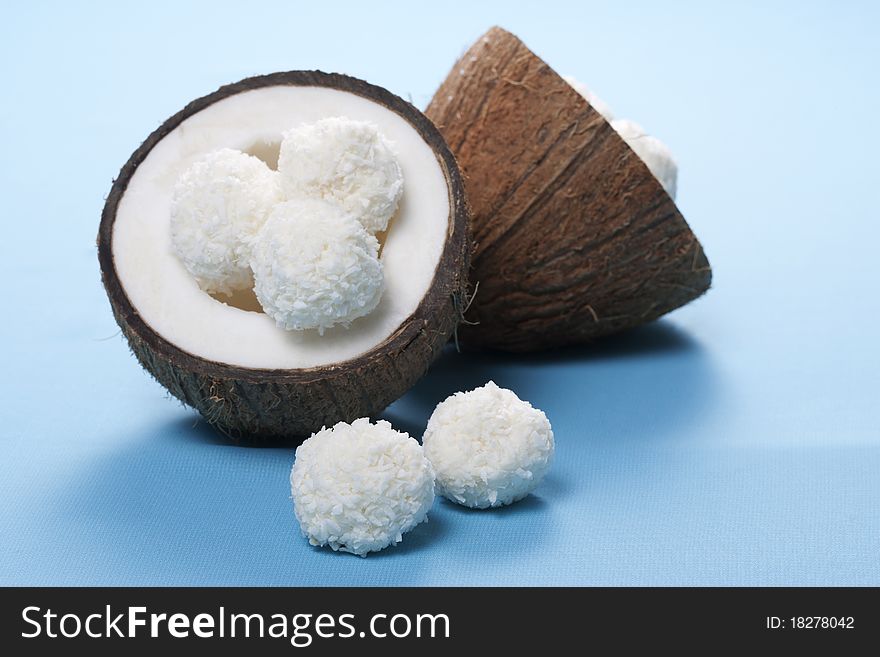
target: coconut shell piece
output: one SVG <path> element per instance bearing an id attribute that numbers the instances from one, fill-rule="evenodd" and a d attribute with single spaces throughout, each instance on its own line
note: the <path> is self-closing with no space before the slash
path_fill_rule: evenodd
<path id="1" fill-rule="evenodd" d="M 599 113 L 517 37 L 494 26 L 459 59 L 425 111 L 445 137 L 462 168 L 470 205 L 475 246 L 471 279 L 480 286 L 465 318 L 473 324 L 460 327 L 459 336 L 464 344 L 521 352 L 584 342 L 648 322 L 702 295 L 711 285 L 711 268 L 700 244 L 673 201 L 643 163 Z"/>
<path id="2" fill-rule="evenodd" d="M 408 390 L 424 373 L 452 335 L 460 317 L 461 300 L 466 294 L 469 257 L 468 212 L 459 170 L 439 131 L 416 108 L 386 90 L 348 76 L 311 71 L 293 71 L 245 79 L 198 99 L 164 122 L 133 154 L 115 180 L 103 211 L 98 238 L 98 253 L 102 278 L 114 315 L 139 363 L 178 399 L 198 410 L 210 423 L 231 436 L 270 440 L 306 437 L 324 426 L 376 414 Z M 380 103 L 410 123 L 434 152 L 445 175 L 450 197 L 447 236 L 432 283 L 417 308 L 386 340 L 356 358 L 319 367 L 299 369 L 253 369 L 207 360 L 186 352 L 162 336 L 143 319 L 129 299 L 117 273 L 113 249 L 113 229 L 118 207 L 135 172 L 153 148 L 183 121 L 219 101 L 236 94 L 276 84 L 326 87 L 346 91 Z"/>

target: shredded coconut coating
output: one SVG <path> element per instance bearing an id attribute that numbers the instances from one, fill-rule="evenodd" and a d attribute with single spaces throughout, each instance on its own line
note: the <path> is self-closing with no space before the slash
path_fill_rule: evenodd
<path id="1" fill-rule="evenodd" d="M 325 428 L 314 434 L 298 447 L 290 481 L 295 513 L 304 536 L 315 546 L 329 546 L 335 551 L 343 551 L 362 556 L 400 542 L 404 534 L 426 520 L 434 499 L 434 473 L 418 442 L 405 433 L 394 430 L 388 422 L 380 420 L 374 425 L 365 417 L 350 423 L 340 422 L 330 429 Z"/>
<path id="2" fill-rule="evenodd" d="M 674 199 L 676 195 L 677 181 L 677 165 L 673 158 L 671 151 L 658 139 L 647 134 L 641 126 L 635 122 L 627 119 L 618 119 L 612 121 L 611 125 L 641 159 L 670 196 Z"/>
<path id="3" fill-rule="evenodd" d="M 609 122 L 614 119 L 614 115 L 609 105 L 599 97 L 583 83 L 572 76 L 564 75 L 563 79 L 576 91 L 597 111 Z"/>
<path id="4" fill-rule="evenodd" d="M 280 149 L 278 165 L 283 190 L 287 198 L 319 198 L 339 204 L 348 212 L 356 216 L 370 233 L 384 231 L 397 208 L 403 192 L 403 173 L 391 145 L 373 124 L 341 117 L 330 117 L 310 124 L 304 124 L 285 132 Z"/>
<path id="5" fill-rule="evenodd" d="M 258 158 L 227 148 L 209 153 L 180 174 L 172 192 L 171 207 L 171 242 L 174 252 L 205 292 L 230 295 L 236 290 L 250 288 L 253 284 L 249 264 L 253 239 L 268 216 L 273 206 L 281 200 L 280 186 L 277 174 Z"/>
<path id="6" fill-rule="evenodd" d="M 289 330 L 317 329 L 322 335 L 324 330 L 340 324 L 347 327 L 354 319 L 367 315 L 378 305 L 384 287 L 383 268 L 378 256 L 379 243 L 375 237 L 367 233 L 361 224 L 338 206 L 319 200 L 287 201 L 276 206 L 260 231 L 254 244 L 251 264 L 255 282 L 254 291 L 266 314 L 273 318 L 279 327 Z"/>
<path id="7" fill-rule="evenodd" d="M 475 508 L 497 507 L 518 501 L 534 490 L 549 469 L 554 451 L 554 436 L 546 414 L 518 398 L 511 390 L 501 388 L 491 381 L 484 386 L 468 392 L 458 392 L 439 404 L 429 420 L 423 439 L 425 453 L 435 470 L 437 493 L 464 506 Z"/>

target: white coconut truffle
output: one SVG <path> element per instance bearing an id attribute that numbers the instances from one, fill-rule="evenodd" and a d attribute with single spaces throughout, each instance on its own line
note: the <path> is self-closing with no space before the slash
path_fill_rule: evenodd
<path id="1" fill-rule="evenodd" d="M 207 154 L 182 173 L 173 188 L 170 211 L 171 221 L 171 242 L 173 250 L 202 289 L 210 293 L 232 294 L 235 290 L 248 289 L 252 286 L 252 277 L 249 265 L 252 241 L 274 205 L 282 199 L 277 174 L 258 158 L 231 149 L 225 148 Z"/>
<path id="2" fill-rule="evenodd" d="M 283 190 L 287 198 L 319 198 L 339 204 L 348 212 L 356 216 L 370 233 L 384 231 L 397 208 L 403 192 L 403 173 L 391 145 L 373 124 L 341 117 L 329 117 L 310 124 L 303 124 L 286 132 L 281 143 L 278 165 Z"/>
<path id="3" fill-rule="evenodd" d="M 319 200 L 304 199 L 280 203 L 273 210 L 254 242 L 251 265 L 254 275 L 254 291 L 265 312 L 282 328 L 289 330 L 318 329 L 319 333 L 338 324 L 349 326 L 352 321 L 369 313 L 379 304 L 384 284 L 382 264 L 378 257 L 379 244 L 375 237 L 367 233 L 361 224 L 339 206 Z"/>
<path id="4" fill-rule="evenodd" d="M 469 392 L 458 392 L 439 404 L 429 420 L 423 439 L 424 451 L 435 470 L 437 493 L 453 501 L 472 508 L 486 508 L 509 504 L 523 498 L 536 488 L 548 470 L 554 453 L 554 436 L 546 414 L 518 398 L 511 390 L 501 388 L 491 381 L 484 386 Z"/>
<path id="5" fill-rule="evenodd" d="M 314 434 L 298 447 L 290 481 L 295 513 L 303 533 L 312 545 L 325 546 L 362 556 L 400 542 L 404 534 L 426 520 L 434 498 L 434 472 L 418 442 L 405 433 L 397 431 L 385 420 L 372 425 L 366 417 L 349 424 L 341 421 L 331 429 L 325 428 Z"/>
<path id="6" fill-rule="evenodd" d="M 572 76 L 564 75 L 563 79 L 576 91 L 597 111 L 608 121 L 614 120 L 614 115 L 609 105 L 598 96 L 584 84 Z"/>
<path id="7" fill-rule="evenodd" d="M 648 168 L 670 196 L 674 199 L 676 195 L 677 179 L 677 165 L 673 158 L 671 151 L 658 139 L 647 134 L 641 126 L 635 122 L 627 119 L 615 119 L 611 124 L 629 146 L 644 162 Z"/>

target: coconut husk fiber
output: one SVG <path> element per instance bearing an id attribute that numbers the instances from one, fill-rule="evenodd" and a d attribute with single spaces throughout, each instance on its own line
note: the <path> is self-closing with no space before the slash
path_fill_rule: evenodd
<path id="1" fill-rule="evenodd" d="M 552 69 L 511 33 L 495 26 L 484 35 L 457 61 L 425 111 L 443 134 L 463 170 L 470 205 L 475 246 L 471 279 L 480 286 L 458 335 L 463 344 L 521 352 L 585 342 L 649 322 L 699 297 L 710 287 L 712 273 L 703 248 L 673 201 L 639 158 L 596 110 Z"/>

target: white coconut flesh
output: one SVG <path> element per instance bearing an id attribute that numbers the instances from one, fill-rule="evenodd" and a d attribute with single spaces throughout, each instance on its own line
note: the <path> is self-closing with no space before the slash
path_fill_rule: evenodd
<path id="1" fill-rule="evenodd" d="M 609 105 L 584 84 L 572 76 L 564 75 L 563 79 L 611 124 L 612 128 L 622 137 L 627 144 L 646 165 L 651 173 L 660 183 L 668 194 L 675 200 L 677 189 L 677 165 L 668 147 L 658 139 L 646 133 L 644 129 L 637 123 L 628 119 L 616 119 Z"/>
<path id="2" fill-rule="evenodd" d="M 638 123 L 627 119 L 616 119 L 611 122 L 612 127 L 622 137 L 627 144 L 641 159 L 670 196 L 675 200 L 677 188 L 677 165 L 668 147 L 655 137 L 648 135 Z"/>
<path id="3" fill-rule="evenodd" d="M 592 91 L 589 87 L 572 76 L 568 75 L 562 75 L 563 79 L 597 111 L 608 121 L 614 120 L 614 113 L 609 105 Z"/>
<path id="4" fill-rule="evenodd" d="M 294 369 L 324 366 L 355 358 L 383 342 L 415 311 L 432 283 L 448 232 L 450 197 L 445 174 L 432 149 L 406 120 L 383 105 L 349 92 L 328 87 L 269 86 L 236 94 L 219 101 L 183 121 L 152 149 L 133 175 L 118 206 L 113 231 L 113 256 L 120 283 L 144 322 L 167 341 L 199 358 L 245 368 Z M 398 209 L 385 236 L 380 256 L 386 285 L 378 306 L 368 315 L 351 322 L 350 327 L 338 326 L 325 330 L 284 331 L 254 303 L 236 307 L 204 292 L 173 252 L 170 236 L 170 209 L 172 190 L 180 175 L 196 161 L 221 148 L 237 149 L 261 158 L 275 169 L 282 134 L 295 126 L 336 115 L 373 123 L 393 147 L 403 174 L 404 190 Z"/>

